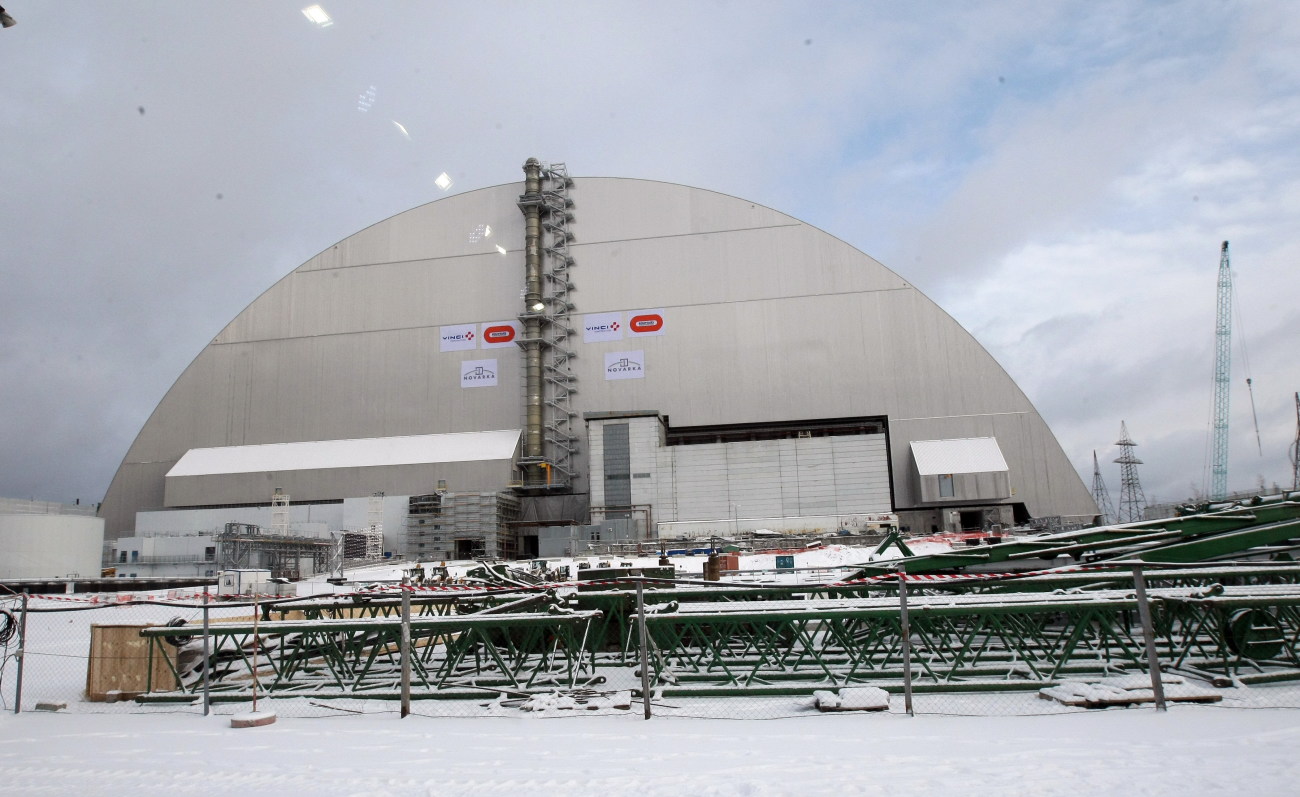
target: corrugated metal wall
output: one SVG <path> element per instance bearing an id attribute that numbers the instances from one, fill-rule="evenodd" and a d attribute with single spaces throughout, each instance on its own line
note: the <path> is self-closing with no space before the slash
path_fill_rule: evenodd
<path id="1" fill-rule="evenodd" d="M 906 280 L 845 243 L 788 216 L 734 197 L 672 184 L 613 178 L 576 178 L 573 191 L 576 322 L 589 313 L 663 310 L 663 334 L 586 344 L 575 335 L 576 412 L 653 408 L 683 426 L 820 418 L 888 416 L 897 506 L 905 509 L 919 500 L 905 443 L 913 440 L 995 435 L 1007 457 L 1012 491 L 1035 514 L 1092 514 L 1096 504 L 1032 404 L 978 342 Z M 440 351 L 440 326 L 513 320 L 521 310 L 523 219 L 516 206 L 521 183 L 458 195 L 399 214 L 340 242 L 286 276 L 235 318 L 180 376 L 131 446 L 103 501 L 110 537 L 133 526 L 136 509 L 163 506 L 163 475 L 188 448 L 516 428 L 521 414 L 520 352 L 515 348 Z M 777 450 L 782 472 L 802 474 L 775 486 L 782 506 L 832 507 L 838 501 L 834 478 L 814 477 L 839 461 Z M 496 386 L 462 388 L 461 363 L 484 358 L 497 361 Z M 641 351 L 643 378 L 606 380 L 604 357 Z M 636 473 L 646 471 L 632 461 L 632 503 L 664 492 Z M 703 462 L 690 462 L 676 483 L 714 479 Z M 586 490 L 587 445 L 578 453 L 579 491 Z M 770 461 L 738 462 L 762 481 Z M 775 501 L 750 489 L 744 501 Z M 493 229 L 490 239 L 472 234 L 485 225 Z"/>

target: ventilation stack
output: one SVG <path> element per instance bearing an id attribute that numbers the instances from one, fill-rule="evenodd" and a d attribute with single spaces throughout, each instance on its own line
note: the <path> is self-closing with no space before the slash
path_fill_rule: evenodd
<path id="1" fill-rule="evenodd" d="M 524 164 L 525 191 L 517 203 L 525 217 L 525 261 L 524 306 L 519 318 L 524 332 L 519 344 L 524 351 L 524 440 L 519 462 L 523 471 L 522 488 L 526 493 L 567 492 L 575 477 L 574 456 L 577 452 L 577 434 L 572 425 L 576 417 L 569 398 L 576 390 L 576 379 L 569 364 L 575 354 L 569 347 L 569 338 L 573 335 L 570 267 L 575 263 L 569 251 L 573 202 L 568 193 L 573 184 L 564 164 L 543 165 L 533 157 Z"/>

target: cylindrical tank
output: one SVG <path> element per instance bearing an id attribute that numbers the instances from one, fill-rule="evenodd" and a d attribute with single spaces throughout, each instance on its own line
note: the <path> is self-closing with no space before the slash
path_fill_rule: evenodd
<path id="1" fill-rule="evenodd" d="M 74 576 L 84 578 L 100 576 L 105 523 L 102 518 L 76 515 L 46 514 L 0 514 L 0 579 L 44 579 Z"/>

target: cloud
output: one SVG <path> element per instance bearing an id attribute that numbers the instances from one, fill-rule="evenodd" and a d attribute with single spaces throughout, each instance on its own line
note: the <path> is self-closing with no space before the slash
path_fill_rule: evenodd
<path id="1" fill-rule="evenodd" d="M 1123 418 L 1139 440 L 1156 494 L 1186 491 L 1188 458 L 1206 419 L 1217 242 L 1231 239 L 1265 451 L 1286 447 L 1299 379 L 1288 344 L 1297 330 L 1294 223 L 1300 204 L 1300 27 L 1288 4 L 1018 2 L 933 6 L 785 3 L 355 4 L 328 5 L 336 24 L 321 30 L 290 5 L 242 4 L 237 11 L 197 14 L 188 5 L 127 1 L 68 12 L 33 4 L 0 47 L 1 217 L 11 221 L 0 251 L 0 394 L 6 415 L 0 458 L 0 494 L 66 500 L 99 498 L 131 439 L 176 376 L 226 322 L 284 274 L 331 244 L 388 216 L 442 196 L 431 181 L 445 170 L 458 191 L 517 180 L 526 157 L 567 162 L 572 174 L 660 178 L 743 196 L 817 225 L 878 258 L 927 291 L 986 344 L 1039 405 L 1077 465 L 1090 476 L 1090 450 L 1114 440 Z M 1286 464 L 1273 452 L 1260 464 L 1234 436 L 1233 473 L 1279 473 Z M 1254 431 L 1247 402 L 1234 395 L 1233 429 Z M 363 114 L 357 99 L 373 87 L 373 100 Z"/>

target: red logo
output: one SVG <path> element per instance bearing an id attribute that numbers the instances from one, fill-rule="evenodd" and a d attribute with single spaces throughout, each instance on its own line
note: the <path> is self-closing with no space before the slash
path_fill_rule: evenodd
<path id="1" fill-rule="evenodd" d="M 516 335 L 516 331 L 512 326 L 504 325 L 498 326 L 491 326 L 484 329 L 483 334 L 485 341 L 491 343 L 507 343 L 513 340 Z"/>
<path id="2" fill-rule="evenodd" d="M 658 314 L 645 314 L 632 317 L 629 322 L 630 326 L 630 331 L 634 333 L 650 333 L 659 331 L 663 328 L 664 322 L 662 316 Z"/>

